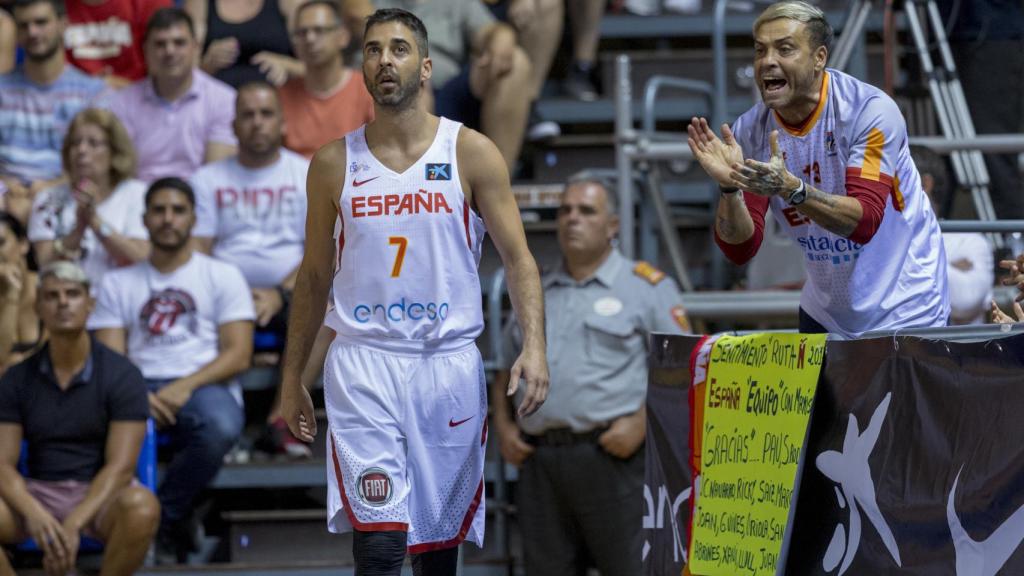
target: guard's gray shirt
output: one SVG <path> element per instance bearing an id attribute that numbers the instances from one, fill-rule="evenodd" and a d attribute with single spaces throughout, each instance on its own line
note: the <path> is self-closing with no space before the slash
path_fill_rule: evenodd
<path id="1" fill-rule="evenodd" d="M 542 278 L 545 302 L 547 353 L 550 375 L 550 388 L 547 400 L 538 412 L 520 422 L 521 429 L 530 434 L 539 434 L 547 430 L 567 427 L 577 432 L 584 432 L 608 424 L 614 419 L 637 411 L 644 403 L 647 384 L 646 358 L 648 335 L 653 332 L 680 334 L 689 331 L 683 311 L 680 294 L 675 282 L 648 264 L 631 262 L 614 249 L 592 277 L 576 282 L 562 267 Z M 505 332 L 504 362 L 511 366 L 521 349 L 522 333 L 513 321 Z M 515 405 L 521 401 L 521 391 Z"/>

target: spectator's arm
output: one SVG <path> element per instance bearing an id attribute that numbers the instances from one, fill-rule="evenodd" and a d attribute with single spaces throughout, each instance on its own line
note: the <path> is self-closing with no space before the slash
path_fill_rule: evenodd
<path id="1" fill-rule="evenodd" d="M 39 502 L 35 500 L 27 490 L 25 482 L 17 467 L 20 456 L 23 434 L 22 426 L 18 423 L 6 422 L 0 422 L 0 497 L 13 511 L 22 516 L 26 517 L 32 514 L 46 513 Z M 5 380 L 4 384 L 11 384 Z"/>
<path id="2" fill-rule="evenodd" d="M 253 322 L 249 320 L 239 320 L 221 324 L 218 328 L 219 353 L 217 357 L 192 374 L 177 380 L 173 384 L 192 391 L 206 385 L 225 382 L 232 377 L 248 369 L 251 363 L 253 335 Z"/>
<path id="3" fill-rule="evenodd" d="M 104 503 L 109 500 L 116 491 L 129 485 L 133 476 L 138 456 L 146 433 L 146 421 L 111 421 L 109 428 L 105 449 L 104 465 L 90 483 L 86 496 L 72 511 L 64 521 L 65 526 L 79 532 L 94 518 Z"/>
<path id="4" fill-rule="evenodd" d="M 20 313 L 22 284 L 25 280 L 16 265 L 12 264 L 0 264 L 0 374 L 5 370 L 11 358 L 12 349 L 17 340 L 18 330 L 18 318 Z"/>
<path id="5" fill-rule="evenodd" d="M 9 72 L 13 69 L 15 63 L 16 43 L 16 34 L 15 25 L 12 17 L 4 11 L 0 11 L 0 74 L 5 74 Z"/>
<path id="6" fill-rule="evenodd" d="M 206 147 L 204 155 L 204 164 L 207 164 L 218 161 L 231 156 L 237 153 L 237 148 L 234 144 L 230 144 L 210 141 L 206 143 Z"/>
<path id="7" fill-rule="evenodd" d="M 137 263 L 148 258 L 150 251 L 150 241 L 142 239 L 129 237 L 116 231 L 103 237 L 100 231 L 102 226 L 99 215 L 94 213 L 93 220 L 90 224 L 95 236 L 104 247 L 110 256 L 121 266 Z"/>
<path id="8" fill-rule="evenodd" d="M 126 349 L 127 333 L 124 328 L 100 328 L 95 331 L 95 336 L 99 342 L 114 351 L 123 355 L 127 354 Z"/>
<path id="9" fill-rule="evenodd" d="M 182 7 L 185 11 L 192 19 L 196 40 L 200 48 L 204 47 L 207 30 L 209 0 L 184 0 Z M 199 57 L 201 60 L 201 53 Z"/>

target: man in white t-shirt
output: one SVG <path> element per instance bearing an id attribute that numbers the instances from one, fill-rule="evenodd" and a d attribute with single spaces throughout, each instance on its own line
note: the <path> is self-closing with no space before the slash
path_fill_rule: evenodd
<path id="1" fill-rule="evenodd" d="M 945 256 L 939 228 L 908 150 L 907 126 L 895 102 L 885 92 L 839 71 L 826 68 L 833 32 L 822 11 L 804 1 L 783 1 L 768 6 L 753 24 L 755 77 L 763 100 L 737 119 L 732 128 L 723 125 L 721 140 L 704 120 L 695 118 L 689 128 L 689 146 L 707 174 L 719 184 L 722 194 L 716 213 L 715 239 L 726 256 L 740 265 L 756 254 L 763 236 L 766 209 L 770 206 L 777 222 L 802 249 L 807 275 L 800 302 L 800 328 L 802 332 L 829 332 L 849 338 L 870 331 L 946 325 L 950 312 Z"/>
<path id="2" fill-rule="evenodd" d="M 196 226 L 193 233 L 203 250 L 216 258 L 238 266 L 250 286 L 256 311 L 255 366 L 273 364 L 273 358 L 283 350 L 287 306 L 304 249 L 306 208 L 305 178 L 309 163 L 305 158 L 281 147 L 284 128 L 282 111 L 276 89 L 265 82 L 252 82 L 238 88 L 233 126 L 240 147 L 237 155 L 202 167 L 191 177 L 196 196 Z M 283 419 L 271 416 L 265 442 L 260 443 L 266 449 L 299 457 L 312 456 L 308 447 L 291 436 Z"/>
<path id="3" fill-rule="evenodd" d="M 194 497 L 216 476 L 225 455 L 238 439 L 245 421 L 239 398 L 230 388 L 233 378 L 249 367 L 252 351 L 252 325 L 255 315 L 247 283 L 237 268 L 192 250 L 191 231 L 195 221 L 193 192 L 189 184 L 175 177 L 154 181 L 146 193 L 144 219 L 153 250 L 148 261 L 108 272 L 99 286 L 96 306 L 88 325 L 100 341 L 117 352 L 126 354 L 141 370 L 150 388 L 149 401 L 151 415 L 171 440 L 173 456 L 158 491 L 163 513 L 158 541 L 158 559 L 183 561 L 188 552 L 188 521 Z"/>

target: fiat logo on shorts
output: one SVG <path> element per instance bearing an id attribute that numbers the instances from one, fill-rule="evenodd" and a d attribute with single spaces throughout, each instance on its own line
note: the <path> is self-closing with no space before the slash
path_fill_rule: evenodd
<path id="1" fill-rule="evenodd" d="M 366 470 L 360 475 L 358 482 L 358 490 L 361 498 L 367 505 L 378 507 L 386 505 L 390 501 L 392 494 L 392 482 L 390 476 L 383 469 L 374 467 Z"/>

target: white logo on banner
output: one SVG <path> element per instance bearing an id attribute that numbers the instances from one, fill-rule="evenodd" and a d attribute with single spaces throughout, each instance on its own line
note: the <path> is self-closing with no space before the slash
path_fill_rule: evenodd
<path id="1" fill-rule="evenodd" d="M 889 392 L 876 409 L 864 433 L 860 434 L 856 417 L 850 413 L 842 452 L 831 450 L 822 452 L 816 459 L 816 466 L 824 475 L 839 485 L 836 494 L 840 508 L 845 508 L 848 501 L 850 509 L 849 532 L 845 533 L 841 522 L 837 524 L 833 537 L 824 555 L 822 564 L 825 571 L 830 572 L 842 562 L 838 574 L 844 574 L 852 562 L 860 543 L 861 533 L 861 518 L 858 504 L 876 530 L 898 566 L 902 567 L 898 548 L 892 533 L 880 511 L 876 500 L 875 489 L 868 460 L 875 445 L 891 399 Z"/>
<path id="2" fill-rule="evenodd" d="M 947 519 L 952 537 L 956 556 L 956 576 L 993 576 L 1000 571 L 1024 538 L 1024 507 L 1019 508 L 984 541 L 973 540 L 963 527 L 955 510 L 954 499 L 962 467 L 955 479 L 948 498 L 946 507 Z"/>
<path id="3" fill-rule="evenodd" d="M 682 504 L 689 499 L 692 489 L 687 488 L 678 494 L 674 500 L 670 500 L 670 496 L 666 486 L 662 485 L 658 487 L 658 503 L 656 508 L 649 485 L 644 484 L 644 495 L 646 510 L 643 520 L 643 529 L 663 529 L 665 525 L 665 515 L 668 514 L 673 537 L 673 561 L 678 562 L 686 559 L 686 551 L 682 537 L 683 532 L 679 525 L 679 510 Z M 645 540 L 642 553 L 642 560 L 646 560 L 651 548 L 650 542 Z"/>

